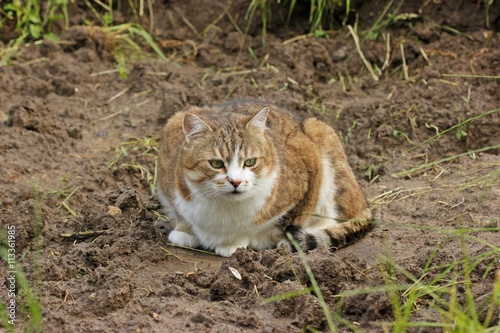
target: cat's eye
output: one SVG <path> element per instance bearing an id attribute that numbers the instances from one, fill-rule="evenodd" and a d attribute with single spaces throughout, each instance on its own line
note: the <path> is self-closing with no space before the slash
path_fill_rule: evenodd
<path id="1" fill-rule="evenodd" d="M 224 162 L 222 160 L 216 159 L 211 159 L 213 160 L 209 160 L 209 163 L 213 168 L 218 169 L 223 168 L 224 166 Z"/>
<path id="2" fill-rule="evenodd" d="M 255 166 L 256 162 L 257 162 L 257 158 L 251 158 L 246 160 L 245 159 L 244 166 L 246 167 L 250 167 Z"/>

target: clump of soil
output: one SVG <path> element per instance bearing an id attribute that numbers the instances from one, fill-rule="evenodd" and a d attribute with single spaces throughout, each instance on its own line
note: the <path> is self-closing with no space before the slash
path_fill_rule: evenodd
<path id="1" fill-rule="evenodd" d="M 296 9 L 288 31 L 276 20 L 267 32 L 266 45 L 262 44 L 258 18 L 249 27 L 249 34 L 242 38 L 234 26 L 245 27 L 245 6 L 238 3 L 228 9 L 233 21 L 225 14 L 215 28 L 204 30 L 225 11 L 225 4 L 156 1 L 153 9 L 157 19 L 153 33 L 168 56 L 177 56 L 182 49 L 189 53 L 181 67 L 154 59 L 144 59 L 130 66 L 127 79 L 119 76 L 107 35 L 100 29 L 81 26 L 87 16 L 87 6 L 72 4 L 72 26 L 62 33 L 59 44 L 48 40 L 24 47 L 22 55 L 10 66 L 0 68 L 0 162 L 4 176 L 0 178 L 0 218 L 3 226 L 16 226 L 16 255 L 43 307 L 43 331 L 228 332 L 299 332 L 310 326 L 326 332 L 328 323 L 315 291 L 303 291 L 313 285 L 300 257 L 281 248 L 257 252 L 240 248 L 230 259 L 164 244 L 171 225 L 157 216 L 158 204 L 151 191 L 155 168 L 154 145 L 138 147 L 141 138 L 156 139 L 168 116 L 189 105 L 202 105 L 234 98 L 267 100 L 284 107 L 302 117 L 317 116 L 335 127 L 344 141 L 350 161 L 379 222 L 373 232 L 354 245 L 336 252 L 311 251 L 305 256 L 328 307 L 333 310 L 340 332 L 348 332 L 352 326 L 368 332 L 383 332 L 382 323 L 394 320 L 390 290 L 391 283 L 410 287 L 416 279 L 427 284 L 438 278 L 453 280 L 463 258 L 480 259 L 470 273 L 473 298 L 483 301 L 491 293 L 496 270 L 500 270 L 497 253 L 491 254 L 492 246 L 500 247 L 499 139 L 500 122 L 498 80 L 485 78 L 499 74 L 498 6 L 490 6 L 490 27 L 485 27 L 483 2 L 404 4 L 398 13 L 419 13 L 417 19 L 393 22 L 381 32 L 391 35 L 388 59 L 385 39 L 363 40 L 361 46 L 368 60 L 381 69 L 388 62 L 378 83 L 369 76 L 346 29 L 327 34 L 329 38 L 293 37 L 308 33 L 308 16 Z M 361 30 L 372 27 L 385 5 L 382 1 L 352 3 Z M 412 321 L 435 322 L 442 320 L 429 297 L 420 297 L 411 315 Z M 420 165 L 477 149 L 484 149 L 396 178 L 390 176 Z M 31 314 L 19 296 L 17 326 L 29 329 Z M 409 80 L 404 79 L 400 43 L 404 48 Z M 457 297 L 464 302 L 465 286 L 457 284 Z M 409 152 L 410 148 L 438 134 L 443 134 Z M 115 17 L 126 22 L 127 7 Z M 446 24 L 462 31 L 459 35 L 443 28 Z M 7 300 L 7 288 L 0 288 L 0 299 Z M 0 264 L 0 276 L 7 276 L 7 267 Z M 187 49 L 170 47 L 180 40 Z M 295 297 L 279 297 L 295 291 Z"/>

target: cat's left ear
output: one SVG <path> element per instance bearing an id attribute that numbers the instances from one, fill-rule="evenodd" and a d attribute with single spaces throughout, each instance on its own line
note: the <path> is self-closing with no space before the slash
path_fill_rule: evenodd
<path id="1" fill-rule="evenodd" d="M 263 131 L 267 128 L 266 125 L 267 118 L 270 111 L 270 107 L 266 107 L 261 110 L 254 116 L 253 116 L 251 120 L 247 123 L 246 128 L 248 128 L 251 126 L 253 126 Z"/>

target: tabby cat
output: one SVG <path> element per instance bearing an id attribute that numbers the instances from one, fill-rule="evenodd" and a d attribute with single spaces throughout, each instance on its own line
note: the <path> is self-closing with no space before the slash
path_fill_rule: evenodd
<path id="1" fill-rule="evenodd" d="M 342 144 L 334 130 L 327 124 L 314 118 L 299 122 L 288 112 L 276 106 L 259 102 L 234 101 L 222 105 L 206 107 L 192 107 L 171 117 L 162 132 L 159 153 L 159 173 L 158 196 L 170 221 L 176 223 L 168 238 L 171 243 L 194 248 L 199 247 L 214 251 L 223 256 L 229 256 L 239 248 L 265 249 L 288 243 L 286 232 L 290 233 L 304 250 L 316 248 L 338 248 L 357 240 L 372 228 L 372 216 L 364 196 L 348 163 Z"/>

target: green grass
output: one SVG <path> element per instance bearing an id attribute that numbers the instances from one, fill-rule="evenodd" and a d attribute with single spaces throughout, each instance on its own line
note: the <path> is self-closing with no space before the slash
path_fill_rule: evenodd
<path id="1" fill-rule="evenodd" d="M 120 77 L 127 79 L 128 73 L 134 62 L 150 56 L 150 53 L 145 51 L 148 46 L 158 58 L 164 61 L 171 63 L 171 59 L 167 58 L 148 30 L 138 23 L 140 21 L 137 7 L 140 5 L 137 1 L 127 1 L 133 14 L 133 22 L 129 22 L 121 24 L 116 24 L 114 20 L 113 7 L 116 6 L 121 7 L 121 1 L 111 0 L 106 4 L 103 2 L 96 2 L 97 9 L 90 0 L 83 0 L 101 26 L 95 28 L 102 30 L 106 38 L 108 50 L 113 56 L 116 62 Z M 151 23 L 150 30 L 152 29 L 154 13 L 150 10 L 149 17 Z M 101 14 L 102 10 L 105 13 Z"/>
<path id="2" fill-rule="evenodd" d="M 9 41 L 3 48 L 0 48 L 0 67 L 10 65 L 15 58 L 19 56 L 22 52 L 21 47 L 24 43 L 24 39 L 22 38 L 17 38 L 17 39 Z"/>
<path id="3" fill-rule="evenodd" d="M 65 27 L 69 27 L 69 20 L 67 8 L 68 0 L 49 0 L 45 1 L 37 0 L 14 0 L 1 6 L 0 17 L 0 24 L 7 26 L 14 26 L 13 32 L 20 36 L 21 39 L 35 40 L 41 38 L 46 34 L 53 30 L 53 24 L 60 19 L 64 21 Z"/>
<path id="4" fill-rule="evenodd" d="M 383 258 L 384 273 L 386 286 L 391 286 L 388 292 L 395 318 L 393 323 L 385 323 L 385 327 L 390 327 L 393 332 L 406 332 L 409 327 L 441 327 L 444 332 L 498 332 L 499 326 L 491 327 L 493 310 L 498 307 L 500 296 L 500 281 L 498 271 L 490 294 L 482 300 L 474 298 L 472 291 L 471 273 L 480 263 L 493 263 L 500 258 L 500 247 L 488 243 L 470 234 L 470 230 L 464 229 L 457 229 L 452 237 L 459 241 L 462 247 L 462 259 L 441 265 L 433 266 L 434 259 L 447 239 L 437 246 L 429 258 L 420 276 L 415 276 L 396 263 L 389 257 Z M 426 307 L 440 315 L 440 320 L 436 322 L 412 321 L 411 316 L 420 307 Z M 466 244 L 467 240 L 480 243 L 487 246 L 490 250 L 477 255 L 469 255 Z M 401 291 L 401 275 L 409 281 L 408 287 Z M 492 270 L 486 270 L 485 275 L 493 274 Z"/>
<path id="5" fill-rule="evenodd" d="M 127 78 L 129 70 L 136 61 L 152 56 L 149 53 L 145 51 L 145 46 L 147 45 L 159 59 L 169 63 L 172 63 L 170 59 L 165 56 L 163 52 L 157 44 L 154 39 L 141 25 L 133 23 L 125 23 L 120 25 L 98 28 L 105 33 L 108 49 L 116 60 L 116 65 L 119 71 L 120 77 Z M 138 42 L 140 39 L 144 44 Z"/>
<path id="6" fill-rule="evenodd" d="M 36 0 L 16 0 L 0 6 L 0 24 L 5 27 L 11 27 L 12 32 L 19 37 L 12 40 L 4 47 L 0 48 L 0 66 L 7 66 L 22 53 L 21 45 L 44 38 L 48 38 L 57 41 L 56 33 L 60 32 L 55 22 L 64 22 L 64 29 L 69 28 L 68 0 L 50 0 L 46 1 Z M 121 1 L 96 2 L 103 8 L 95 8 L 92 1 L 85 0 L 86 5 L 94 15 L 97 25 L 93 22 L 87 20 L 88 24 L 96 29 L 100 29 L 106 37 L 107 48 L 114 58 L 121 77 L 126 78 L 129 70 L 133 63 L 140 59 L 151 56 L 151 53 L 163 61 L 172 62 L 163 52 L 149 32 L 140 24 L 135 1 L 128 1 L 136 21 L 122 24 L 115 23 L 112 9 L 114 5 L 121 7 Z M 150 20 L 152 25 L 153 12 L 150 11 Z"/>
<path id="7" fill-rule="evenodd" d="M 384 332 L 401 333 L 406 332 L 411 328 L 418 328 L 422 333 L 431 328 L 440 328 L 443 332 L 464 333 L 500 333 L 498 313 L 500 306 L 500 271 L 494 272 L 493 269 L 500 259 L 500 247 L 476 236 L 478 229 L 460 228 L 451 231 L 436 228 L 435 232 L 441 232 L 447 235 L 432 251 L 419 276 L 413 275 L 388 254 L 380 257 L 378 266 L 384 281 L 379 285 L 345 291 L 336 296 L 336 311 L 332 310 L 322 295 L 319 286 L 321 282 L 316 279 L 308 263 L 308 258 L 293 239 L 289 239 L 296 249 L 309 278 L 310 286 L 264 299 L 260 304 L 262 305 L 311 293 L 317 296 L 323 310 L 330 332 L 336 332 L 344 326 L 355 332 L 370 332 L 353 324 L 341 316 L 340 310 L 345 299 L 353 296 L 385 293 L 388 297 L 392 310 L 393 321 L 373 323 L 371 325 L 380 326 Z M 450 262 L 435 263 L 438 254 L 442 251 L 445 243 L 456 242 L 461 253 L 461 258 Z M 494 274 L 493 284 L 489 285 L 488 293 L 479 297 L 473 295 L 473 285 L 485 284 L 483 280 Z M 413 314 L 426 307 L 427 312 L 433 312 L 438 320 L 413 320 Z M 475 255 L 469 254 L 469 245 L 476 243 L 482 245 L 487 249 Z M 473 282 L 472 273 L 480 265 L 486 266 L 484 274 Z M 305 327 L 302 332 L 316 332 L 317 328 Z M 488 228 L 489 232 L 500 232 L 500 228 Z"/>
<path id="8" fill-rule="evenodd" d="M 346 26 L 352 15 L 352 9 L 350 0 L 309 0 L 309 21 L 311 36 L 318 38 L 327 37 L 326 30 L 332 30 L 336 27 Z M 399 0 L 395 5 L 395 0 L 389 0 L 380 14 L 372 26 L 368 27 L 361 33 L 364 38 L 374 40 L 378 38 L 384 30 L 390 26 L 402 21 L 407 22 L 418 18 L 419 14 L 409 13 L 398 13 L 406 0 Z M 288 13 L 286 20 L 286 26 L 289 26 L 297 4 L 297 0 L 284 1 L 272 0 L 251 0 L 245 17 L 250 23 L 258 12 L 262 22 L 262 28 L 261 32 L 263 44 L 265 44 L 267 29 L 273 18 L 273 7 L 280 5 L 286 8 Z M 489 14 L 489 5 L 486 9 L 486 13 Z M 357 30 L 357 19 L 354 29 Z M 343 16 L 343 20 L 340 14 L 341 12 Z"/>
<path id="9" fill-rule="evenodd" d="M 326 35 L 322 31 L 329 29 L 333 29 L 336 21 L 335 12 L 338 8 L 345 13 L 345 17 L 342 23 L 344 26 L 350 14 L 350 0 L 310 0 L 309 19 L 310 29 L 314 36 L 319 37 L 323 37 Z M 293 14 L 298 0 L 283 1 L 285 2 L 269 0 L 251 0 L 245 17 L 251 23 L 257 11 L 259 13 L 262 23 L 262 42 L 265 44 L 267 29 L 273 17 L 273 5 L 281 5 L 288 8 L 288 14 L 286 20 L 286 26 L 289 26 Z M 328 27 L 325 29 L 325 25 Z"/>
<path id="10" fill-rule="evenodd" d="M 7 3 L 0 2 L 0 25 L 5 34 L 10 33 L 18 37 L 9 41 L 4 47 L 0 47 L 0 67 L 11 64 L 13 60 L 22 53 L 21 46 L 27 42 L 33 41 L 45 37 L 55 39 L 55 22 L 59 21 L 63 21 L 66 28 L 69 26 L 69 19 L 67 9 L 68 0 L 50 0 L 46 1 L 34 0 L 25 1 L 21 0 L 14 0 Z"/>

